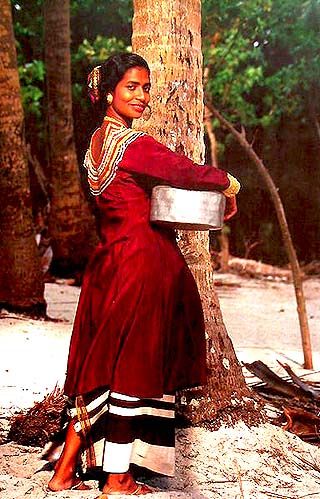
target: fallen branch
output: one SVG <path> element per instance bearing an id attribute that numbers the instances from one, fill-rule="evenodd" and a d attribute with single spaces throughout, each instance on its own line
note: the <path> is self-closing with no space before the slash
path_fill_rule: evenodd
<path id="1" fill-rule="evenodd" d="M 307 264 L 302 267 L 304 274 L 308 275 L 320 275 L 320 261 L 316 261 L 316 260 Z"/>
<path id="2" fill-rule="evenodd" d="M 244 365 L 249 371 L 262 380 L 271 388 L 277 392 L 285 395 L 291 397 L 303 396 L 305 395 L 302 390 L 298 387 L 289 382 L 284 380 L 276 374 L 265 364 L 259 360 L 252 363 L 244 363 Z"/>
<path id="3" fill-rule="evenodd" d="M 316 399 L 320 399 L 320 391 L 315 389 L 307 383 L 303 381 L 295 374 L 289 365 L 285 364 L 282 364 L 279 360 L 278 362 L 283 369 L 287 372 L 295 385 L 299 386 L 302 390 Z"/>
<path id="4" fill-rule="evenodd" d="M 290 270 L 282 269 L 278 267 L 267 264 L 254 260 L 235 257 L 231 256 L 229 260 L 229 270 L 233 271 L 239 274 L 257 278 L 266 277 L 279 278 L 288 281 L 292 281 L 292 273 Z"/>

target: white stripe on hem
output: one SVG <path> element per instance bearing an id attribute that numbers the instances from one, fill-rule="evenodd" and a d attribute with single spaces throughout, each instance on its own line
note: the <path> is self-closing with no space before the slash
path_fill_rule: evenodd
<path id="1" fill-rule="evenodd" d="M 115 392 L 111 392 L 109 396 L 119 400 L 127 401 L 131 401 L 133 402 L 141 400 L 139 398 L 126 395 Z"/>
<path id="2" fill-rule="evenodd" d="M 175 451 L 174 447 L 167 447 L 149 444 L 138 439 L 136 439 L 133 443 L 123 444 L 119 444 L 106 441 L 103 452 L 103 471 L 110 473 L 124 473 L 129 470 L 130 462 L 139 466 L 146 467 L 156 472 L 170 476 L 174 476 L 175 468 Z"/>
<path id="3" fill-rule="evenodd" d="M 103 452 L 103 470 L 110 473 L 124 473 L 128 471 L 130 463 L 130 458 L 132 453 L 133 443 L 121 444 L 105 441 L 105 444 Z"/>
<path id="4" fill-rule="evenodd" d="M 115 406 L 110 403 L 109 409 L 109 413 L 113 414 L 126 417 L 135 416 L 140 416 L 145 415 L 158 417 L 171 418 L 175 418 L 175 411 L 170 409 L 162 409 L 150 407 L 144 407 L 128 408 Z"/>
<path id="5" fill-rule="evenodd" d="M 98 397 L 90 402 L 89 404 L 85 406 L 88 413 L 89 412 L 90 412 L 100 405 L 108 400 L 109 395 L 110 391 L 105 391 L 107 392 L 104 392 Z M 77 409 L 76 407 L 72 407 L 69 411 L 72 418 L 76 417 L 77 415 Z"/>
<path id="6" fill-rule="evenodd" d="M 140 398 L 130 396 L 116 392 L 111 392 L 109 396 L 119 400 L 128 401 L 133 401 L 131 402 L 142 400 L 152 400 L 157 401 L 170 403 L 174 403 L 175 401 L 175 395 L 163 395 L 163 397 L 159 398 L 152 397 Z"/>

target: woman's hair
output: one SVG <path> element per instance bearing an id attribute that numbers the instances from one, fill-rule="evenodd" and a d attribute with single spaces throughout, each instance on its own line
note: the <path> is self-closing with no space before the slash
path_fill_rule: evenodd
<path id="1" fill-rule="evenodd" d="M 108 92 L 112 92 L 124 76 L 127 70 L 134 67 L 140 67 L 145 68 L 150 75 L 150 71 L 147 61 L 137 54 L 131 53 L 119 53 L 109 57 L 108 59 L 99 66 L 95 67 L 88 76 L 88 81 L 89 95 L 91 100 L 99 109 L 100 113 L 104 114 L 107 107 L 107 96 Z"/>

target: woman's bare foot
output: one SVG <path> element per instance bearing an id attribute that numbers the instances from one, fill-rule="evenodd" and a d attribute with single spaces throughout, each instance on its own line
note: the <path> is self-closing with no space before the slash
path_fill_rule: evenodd
<path id="1" fill-rule="evenodd" d="M 49 481 L 48 485 L 48 489 L 49 491 L 56 492 L 64 490 L 89 490 L 92 489 L 83 482 L 83 481 L 78 478 L 73 478 L 70 480 L 59 481 L 54 477 Z"/>
<path id="2" fill-rule="evenodd" d="M 119 494 L 121 493 L 131 495 L 142 495 L 154 492 L 151 488 L 146 485 L 142 484 L 138 484 L 133 478 L 129 471 L 125 473 L 110 473 L 107 480 L 105 485 L 102 490 L 103 494 L 115 494 Z"/>
<path id="3" fill-rule="evenodd" d="M 67 490 L 88 490 L 91 488 L 86 485 L 77 477 L 76 473 L 78 457 L 81 447 L 81 439 L 74 429 L 73 423 L 71 422 L 68 427 L 66 435 L 66 440 L 64 448 L 54 468 L 54 474 L 48 484 L 48 490 L 56 492 L 56 491 Z"/>

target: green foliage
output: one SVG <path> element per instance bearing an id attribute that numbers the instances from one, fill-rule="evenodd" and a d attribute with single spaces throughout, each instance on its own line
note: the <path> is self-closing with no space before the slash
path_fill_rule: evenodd
<path id="1" fill-rule="evenodd" d="M 70 4 L 71 8 L 71 13 L 74 17 L 80 13 L 82 16 L 90 13 L 95 14 L 99 16 L 105 16 L 109 13 L 109 19 L 115 16 L 119 16 L 123 23 L 129 24 L 131 22 L 133 11 L 132 0 L 108 0 L 106 3 L 106 0 L 71 0 Z"/>
<path id="2" fill-rule="evenodd" d="M 89 101 L 87 97 L 86 80 L 88 72 L 95 66 L 99 64 L 115 53 L 121 51 L 129 51 L 132 49 L 126 46 L 124 41 L 114 37 L 108 38 L 98 35 L 94 41 L 92 42 L 86 39 L 80 44 L 76 52 L 72 54 L 72 77 L 73 83 L 72 88 L 74 108 L 83 114 L 89 113 Z"/>
<path id="3" fill-rule="evenodd" d="M 35 60 L 18 67 L 21 86 L 22 98 L 23 105 L 26 113 L 31 113 L 38 117 L 41 117 L 41 101 L 43 94 L 42 86 L 44 81 L 45 70 L 43 61 Z"/>
<path id="4" fill-rule="evenodd" d="M 17 47 L 18 59 L 19 64 L 30 62 L 35 59 L 41 59 L 43 56 L 43 13 L 42 8 L 43 0 L 11 0 L 15 34 Z"/>
<path id="5" fill-rule="evenodd" d="M 210 93 L 214 95 L 215 102 L 219 102 L 220 109 L 227 109 L 231 107 L 238 111 L 240 120 L 252 124 L 256 123 L 255 105 L 248 99 L 255 87 L 261 80 L 263 76 L 263 60 L 260 48 L 249 47 L 249 40 L 238 36 L 236 30 L 230 30 L 225 39 L 225 43 L 221 43 L 214 47 L 209 47 L 205 52 L 205 64 L 210 65 L 211 69 L 211 76 L 207 88 Z"/>
<path id="6" fill-rule="evenodd" d="M 129 45 L 131 37 L 131 21 L 133 14 L 132 0 L 71 0 L 71 18 L 72 40 L 72 51 L 76 52 L 79 45 L 87 38 L 91 43 L 99 35 L 109 39 L 113 37 L 123 40 L 126 45 Z"/>
<path id="7" fill-rule="evenodd" d="M 100 63 L 105 60 L 111 55 L 117 52 L 123 51 L 130 50 L 123 41 L 118 39 L 114 37 L 108 38 L 98 35 L 94 41 L 92 42 L 86 39 L 79 45 L 77 52 L 73 54 L 72 59 L 73 64 L 81 63 L 83 67 L 84 66 L 94 66 Z"/>
<path id="8" fill-rule="evenodd" d="M 76 138 L 81 143 L 81 134 L 85 136 L 84 128 L 89 119 L 89 103 L 87 98 L 85 82 L 88 72 L 94 65 L 98 64 L 114 52 L 126 50 L 131 37 L 132 0 L 71 0 L 71 49 L 72 71 L 72 87 L 74 114 L 82 117 L 80 127 L 76 127 Z M 43 0 L 11 0 L 14 24 L 22 98 L 27 126 L 27 140 L 32 143 L 34 149 L 44 148 L 45 126 L 45 117 L 43 112 L 44 92 L 44 51 L 43 42 L 44 38 L 43 5 Z"/>
<path id="9" fill-rule="evenodd" d="M 260 126 L 267 127 L 278 122 L 281 116 L 304 117 L 312 112 L 319 112 L 320 55 L 319 51 L 320 11 L 320 0 L 311 0 L 303 2 L 296 0 L 254 0 L 226 2 L 222 0 L 203 0 L 204 34 L 204 62 L 210 69 L 210 77 L 207 88 L 218 108 L 224 111 L 230 119 L 248 126 Z"/>
<path id="10" fill-rule="evenodd" d="M 277 123 L 282 116 L 287 115 L 305 120 L 308 115 L 319 112 L 320 57 L 318 36 L 320 31 L 320 0 L 213 0 L 203 0 L 203 38 L 204 60 L 210 71 L 208 90 L 217 106 L 230 118 L 247 126 L 258 126 L 267 127 Z M 84 83 L 88 70 L 116 51 L 129 50 L 132 17 L 133 13 L 132 0 L 71 0 L 72 60 L 73 95 L 75 100 L 82 98 L 83 94 L 81 87 Z M 43 90 L 43 79 L 37 72 L 35 64 L 43 59 L 43 0 L 11 0 L 13 10 L 24 105 L 27 112 L 39 115 Z"/>

